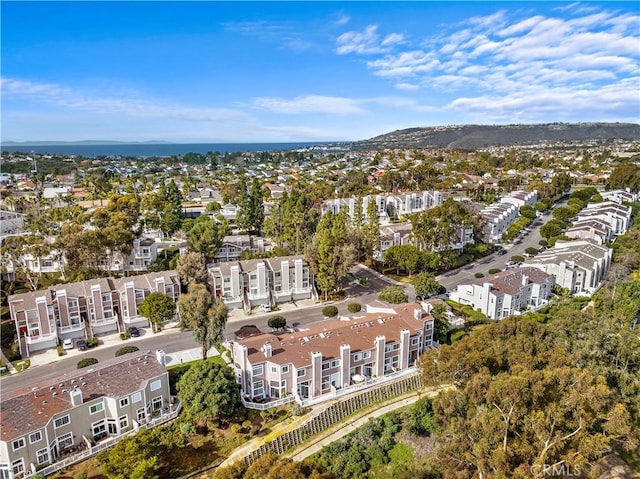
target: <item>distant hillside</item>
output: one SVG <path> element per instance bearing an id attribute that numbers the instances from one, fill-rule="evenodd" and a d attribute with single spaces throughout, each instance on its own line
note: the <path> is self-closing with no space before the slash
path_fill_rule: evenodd
<path id="1" fill-rule="evenodd" d="M 351 144 L 356 149 L 398 148 L 454 148 L 471 149 L 492 146 L 510 146 L 545 143 L 566 142 L 625 140 L 640 140 L 640 125 L 627 123 L 580 123 L 576 124 L 560 123 L 550 124 L 516 125 L 467 125 L 412 128 L 396 131 Z"/>

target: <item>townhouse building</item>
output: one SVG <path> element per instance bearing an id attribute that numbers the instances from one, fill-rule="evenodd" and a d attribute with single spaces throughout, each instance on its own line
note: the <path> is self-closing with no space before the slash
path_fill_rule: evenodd
<path id="1" fill-rule="evenodd" d="M 18 294 L 10 296 L 8 301 L 11 318 L 15 323 L 21 353 L 23 358 L 29 357 L 32 352 L 56 347 L 58 343 L 66 339 L 87 338 L 100 334 L 125 330 L 131 326 L 148 326 L 147 318 L 139 314 L 138 307 L 147 295 L 153 292 L 161 292 L 176 301 L 180 293 L 180 283 L 176 271 L 167 271 L 116 279 L 112 278 L 98 278 L 75 283 L 56 285 L 44 290 Z"/>
<path id="2" fill-rule="evenodd" d="M 369 202 L 375 202 L 379 220 L 384 224 L 397 220 L 406 215 L 421 212 L 442 204 L 444 199 L 441 192 L 434 190 L 432 191 L 411 192 L 403 193 L 389 193 L 363 196 L 362 201 L 361 217 L 366 221 Z M 353 219 L 356 215 L 356 209 L 358 202 L 356 198 L 344 198 L 332 199 L 324 201 L 322 207 L 322 214 L 329 212 L 337 214 L 346 209 L 349 218 Z"/>
<path id="3" fill-rule="evenodd" d="M 312 273 L 310 267 L 301 255 L 289 256 L 212 264 L 208 266 L 208 270 L 213 290 L 229 308 L 242 308 L 249 312 L 254 306 L 267 305 L 272 306 L 276 304 L 294 300 L 309 299 L 316 296 Z"/>
<path id="4" fill-rule="evenodd" d="M 566 230 L 565 234 L 568 238 L 579 239 L 589 239 L 595 241 L 598 245 L 603 245 L 612 241 L 615 239 L 615 235 L 609 223 L 597 217 L 594 217 L 589 219 L 585 219 L 575 222 L 571 227 Z"/>
<path id="5" fill-rule="evenodd" d="M 501 243 L 503 235 L 511 224 L 519 218 L 519 208 L 525 205 L 534 206 L 538 197 L 537 190 L 531 192 L 521 191 L 514 191 L 505 196 L 498 202 L 481 209 L 479 213 L 484 223 L 484 232 L 486 240 L 493 243 Z"/>
<path id="6" fill-rule="evenodd" d="M 225 236 L 222 243 L 213 260 L 215 263 L 233 261 L 237 261 L 242 258 L 243 254 L 250 253 L 261 253 L 270 251 L 273 247 L 273 243 L 267 238 L 249 235 L 235 235 L 231 236 Z"/>
<path id="7" fill-rule="evenodd" d="M 607 201 L 598 203 L 589 203 L 578 215 L 578 221 L 598 218 L 607 223 L 608 223 L 615 235 L 622 235 L 628 230 L 631 225 L 632 219 L 632 214 L 631 207 L 619 204 L 614 201 Z"/>
<path id="8" fill-rule="evenodd" d="M 513 270 L 505 271 L 490 275 L 484 278 L 474 279 L 461 284 L 451 293 L 450 298 L 454 301 L 470 306 L 486 315 L 489 319 L 501 319 L 521 312 L 530 308 L 534 309 L 547 304 L 554 285 L 554 277 L 538 269 L 530 267 L 523 267 Z"/>
<path id="9" fill-rule="evenodd" d="M 537 255 L 529 265 L 554 276 L 555 285 L 569 290 L 573 294 L 592 294 L 597 290 L 611 265 L 612 257 L 612 249 L 598 244 L 598 242 L 588 239 L 568 241 L 558 240 L 553 248 L 547 250 Z"/>
<path id="10" fill-rule="evenodd" d="M 235 371 L 245 402 L 268 402 L 289 397 L 302 404 L 330 397 L 338 391 L 374 379 L 382 380 L 386 375 L 413 368 L 420 354 L 427 349 L 435 346 L 433 337 L 434 323 L 433 317 L 424 312 L 422 308 L 405 305 L 391 308 L 367 308 L 367 313 L 352 320 L 338 319 L 315 324 L 302 331 L 282 333 L 262 333 L 243 338 L 236 338 L 231 344 Z"/>
<path id="11" fill-rule="evenodd" d="M 82 370 L 17 390 L 2 400 L 0 411 L 0 479 L 11 479 L 33 474 L 43 470 L 48 473 L 47 467 L 80 450 L 92 449 L 106 438 L 116 437 L 147 424 L 154 418 L 176 408 L 176 400 L 170 396 L 168 373 L 155 355 L 147 351 L 134 353 L 97 364 L 86 370 Z"/>
<path id="12" fill-rule="evenodd" d="M 601 197 L 606 200 L 613 201 L 619 204 L 628 203 L 636 203 L 638 199 L 638 192 L 633 192 L 628 188 L 624 190 L 620 189 L 600 192 Z"/>

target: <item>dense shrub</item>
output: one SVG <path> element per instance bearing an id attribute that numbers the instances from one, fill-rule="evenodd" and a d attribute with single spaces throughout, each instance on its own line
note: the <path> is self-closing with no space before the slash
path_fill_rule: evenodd
<path id="1" fill-rule="evenodd" d="M 511 256 L 510 260 L 516 263 L 522 263 L 525 261 L 524 257 L 517 255 L 513 255 L 515 256 Z"/>
<path id="2" fill-rule="evenodd" d="M 117 357 L 134 352 L 139 351 L 139 348 L 135 346 L 125 346 L 121 348 L 120 348 L 115 352 L 115 356 Z"/>
<path id="3" fill-rule="evenodd" d="M 495 274 L 501 272 L 501 269 L 497 268 L 493 268 L 489 269 L 488 273 L 491 274 Z"/>
<path id="4" fill-rule="evenodd" d="M 474 275 L 475 278 L 483 278 L 484 276 L 485 275 L 481 272 L 476 272 Z"/>
<path id="5" fill-rule="evenodd" d="M 383 301 L 393 304 L 407 303 L 408 297 L 406 293 L 403 288 L 396 286 L 387 286 L 379 293 L 378 298 Z"/>
<path id="6" fill-rule="evenodd" d="M 268 321 L 268 326 L 274 329 L 284 329 L 286 326 L 286 318 L 282 316 L 278 315 L 271 317 Z"/>
<path id="7" fill-rule="evenodd" d="M 336 306 L 330 305 L 322 308 L 322 312 L 323 316 L 328 317 L 333 317 L 337 316 L 338 312 L 338 308 Z"/>
<path id="8" fill-rule="evenodd" d="M 360 303 L 357 303 L 353 302 L 348 304 L 348 311 L 351 313 L 356 313 L 361 311 L 362 307 Z"/>
<path id="9" fill-rule="evenodd" d="M 93 336 L 87 341 L 87 345 L 90 349 L 91 348 L 98 346 L 99 341 L 97 337 Z"/>
<path id="10" fill-rule="evenodd" d="M 79 369 L 87 367 L 98 363 L 98 360 L 95 358 L 84 358 L 77 363 L 77 369 Z"/>

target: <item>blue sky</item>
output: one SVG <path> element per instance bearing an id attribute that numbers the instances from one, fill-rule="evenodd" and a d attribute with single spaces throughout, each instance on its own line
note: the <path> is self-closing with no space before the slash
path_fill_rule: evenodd
<path id="1" fill-rule="evenodd" d="M 1 1 L 1 136 L 3 141 L 94 140 L 201 142 L 321 141 L 365 139 L 397 129 L 434 125 L 605 121 L 640 122 L 640 8 L 638 2 L 219 2 L 13 2 Z"/>

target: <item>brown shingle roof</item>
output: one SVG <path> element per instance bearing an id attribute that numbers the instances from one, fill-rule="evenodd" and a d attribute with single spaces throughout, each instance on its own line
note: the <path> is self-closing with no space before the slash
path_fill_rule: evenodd
<path id="1" fill-rule="evenodd" d="M 62 375 L 53 380 L 34 384 L 12 392 L 0 404 L 0 437 L 2 441 L 8 441 L 27 433 L 44 427 L 52 417 L 72 408 L 69 392 L 76 385 L 82 390 L 84 402 L 104 396 L 120 397 L 142 389 L 144 382 L 164 374 L 166 370 L 156 359 L 155 355 L 148 351 L 134 353 L 122 358 L 109 360 L 86 369 Z"/>

